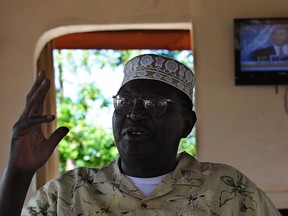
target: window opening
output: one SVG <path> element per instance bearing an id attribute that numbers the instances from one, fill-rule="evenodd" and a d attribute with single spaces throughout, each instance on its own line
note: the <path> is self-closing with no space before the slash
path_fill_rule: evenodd
<path id="1" fill-rule="evenodd" d="M 123 75 L 123 66 L 126 61 L 137 55 L 145 53 L 155 53 L 169 56 L 184 63 L 189 67 L 193 69 L 193 56 L 191 50 L 144 49 L 78 49 L 70 49 L 63 49 L 63 47 L 57 49 L 58 43 L 53 52 L 55 75 L 57 118 L 57 125 L 65 125 L 69 127 L 70 131 L 69 135 L 62 140 L 58 147 L 60 158 L 60 172 L 81 166 L 92 167 L 96 167 L 104 165 L 116 159 L 118 155 L 112 132 L 112 114 L 114 109 L 112 103 L 112 97 L 117 91 L 122 81 Z M 196 155 L 196 146 L 195 129 L 194 129 L 187 138 L 182 140 L 178 151 L 188 151 L 191 155 Z"/>

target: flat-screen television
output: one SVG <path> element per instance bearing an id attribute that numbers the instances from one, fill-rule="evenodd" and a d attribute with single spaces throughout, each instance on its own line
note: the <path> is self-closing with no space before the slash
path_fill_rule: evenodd
<path id="1" fill-rule="evenodd" d="M 235 58 L 235 85 L 273 85 L 288 84 L 288 18 L 247 18 L 243 19 L 234 19 Z"/>

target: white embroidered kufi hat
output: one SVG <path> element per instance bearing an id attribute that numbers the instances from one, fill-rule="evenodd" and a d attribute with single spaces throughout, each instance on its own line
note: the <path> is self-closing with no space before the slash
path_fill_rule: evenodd
<path id="1" fill-rule="evenodd" d="M 177 61 L 163 56 L 152 54 L 146 54 L 138 56 L 133 58 L 125 64 L 124 69 L 124 78 L 121 87 L 126 83 L 132 80 L 139 79 L 150 79 L 160 81 L 168 84 L 182 91 L 192 100 L 194 85 L 195 87 L 195 77 L 192 71 L 188 67 L 181 63 Z"/>

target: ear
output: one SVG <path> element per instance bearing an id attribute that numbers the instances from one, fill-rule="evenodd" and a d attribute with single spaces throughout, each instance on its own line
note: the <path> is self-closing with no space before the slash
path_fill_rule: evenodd
<path id="1" fill-rule="evenodd" d="M 193 128 L 197 120 L 196 113 L 192 110 L 187 113 L 186 114 L 184 121 L 182 132 L 182 138 L 186 138 L 189 135 Z"/>

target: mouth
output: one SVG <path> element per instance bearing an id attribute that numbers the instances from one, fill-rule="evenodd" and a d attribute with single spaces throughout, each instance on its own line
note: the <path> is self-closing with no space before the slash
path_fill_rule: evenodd
<path id="1" fill-rule="evenodd" d="M 129 132 L 129 134 L 137 136 L 139 136 L 143 135 L 143 133 L 139 131 L 131 131 L 133 132 Z"/>
<path id="2" fill-rule="evenodd" d="M 122 133 L 123 138 L 127 140 L 127 141 L 134 142 L 143 142 L 148 140 L 150 136 L 148 131 L 147 130 L 143 128 L 134 127 L 131 127 L 124 129 Z"/>

